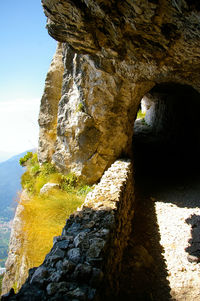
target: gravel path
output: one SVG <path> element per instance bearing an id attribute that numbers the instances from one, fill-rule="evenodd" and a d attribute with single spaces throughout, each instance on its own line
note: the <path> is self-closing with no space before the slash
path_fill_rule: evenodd
<path id="1" fill-rule="evenodd" d="M 200 300 L 200 263 L 196 262 L 189 262 L 188 256 L 194 260 L 200 257 L 200 187 L 197 185 L 189 188 L 174 186 L 162 187 L 160 183 L 158 192 L 151 189 L 145 190 L 145 195 L 140 191 L 144 191 L 144 185 L 137 194 L 137 198 L 138 204 L 133 225 L 133 232 L 131 240 L 124 256 L 122 277 L 121 282 L 122 288 L 121 299 L 140 301 L 159 301 L 176 300 L 187 301 Z M 149 187 L 155 187 L 155 185 L 149 185 Z M 191 255 L 199 255 L 195 257 L 191 257 Z"/>
<path id="2" fill-rule="evenodd" d="M 199 255 L 200 245 L 200 208 L 199 210 L 200 201 L 196 201 L 189 199 L 185 199 L 189 203 L 193 205 L 193 208 L 184 207 L 180 207 L 174 204 L 169 201 L 168 203 L 155 200 L 155 205 L 160 234 L 161 235 L 160 244 L 164 247 L 164 252 L 163 254 L 166 262 L 168 273 L 167 279 L 169 280 L 171 290 L 170 293 L 174 300 L 184 300 L 188 301 L 193 300 L 200 300 L 200 264 L 196 262 L 189 262 L 188 255 L 196 254 Z M 198 256 L 193 258 L 198 260 Z M 184 193 L 182 198 L 184 199 Z"/>
<path id="3" fill-rule="evenodd" d="M 131 238 L 125 252 L 122 264 L 122 273 L 120 281 L 121 287 L 121 291 L 120 300 L 149 301 L 167 301 L 171 300 L 182 301 L 200 301 L 200 176 L 199 172 L 200 168 L 199 155 L 196 158 L 192 148 L 186 148 L 184 143 L 173 145 L 163 137 L 158 137 L 150 133 L 150 128 L 142 126 L 135 129 L 134 144 L 134 151 L 136 199 L 136 205 Z"/>

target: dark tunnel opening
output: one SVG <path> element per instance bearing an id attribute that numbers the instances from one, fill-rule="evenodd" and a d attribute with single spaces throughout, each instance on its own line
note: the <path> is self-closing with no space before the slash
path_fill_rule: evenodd
<path id="1" fill-rule="evenodd" d="M 156 85 L 143 99 L 140 107 L 146 110 L 146 114 L 135 121 L 133 141 L 135 192 L 136 203 L 131 236 L 123 257 L 122 268 L 120 300 L 134 300 L 149 301 L 184 300 L 192 300 L 196 285 L 194 281 L 191 287 L 181 283 L 189 276 L 184 274 L 185 266 L 177 263 L 182 256 L 185 265 L 189 257 L 200 259 L 200 243 L 196 242 L 196 232 L 200 233 L 200 217 L 198 213 L 200 206 L 200 179 L 199 172 L 200 162 L 199 158 L 200 144 L 200 127 L 199 123 L 200 101 L 200 94 L 190 86 L 170 83 Z M 191 224 L 191 231 L 189 227 L 187 232 L 191 232 L 191 237 L 183 233 L 187 224 Z M 190 275 L 192 275 L 194 267 L 187 266 L 186 270 L 190 270 Z M 192 227 L 195 222 L 195 235 Z M 188 278 L 191 284 L 193 280 Z M 179 249 L 182 253 L 180 257 Z"/>
<path id="2" fill-rule="evenodd" d="M 143 99 L 147 109 L 144 119 L 135 122 L 135 127 L 133 141 L 133 148 L 136 176 L 144 178 L 150 174 L 161 179 L 169 178 L 182 181 L 183 178 L 188 178 L 197 174 L 199 170 L 200 164 L 199 154 L 200 148 L 200 121 L 199 117 L 200 109 L 200 94 L 191 87 L 178 84 L 169 83 L 156 85 Z"/>

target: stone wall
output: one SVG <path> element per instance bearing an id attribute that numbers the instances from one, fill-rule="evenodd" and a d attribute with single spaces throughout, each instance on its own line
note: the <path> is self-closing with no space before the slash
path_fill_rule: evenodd
<path id="1" fill-rule="evenodd" d="M 117 296 L 119 288 L 118 278 L 120 274 L 122 257 L 131 231 L 131 223 L 133 218 L 134 208 L 134 199 L 132 165 L 129 160 L 118 160 L 105 172 L 99 184 L 95 186 L 94 190 L 88 194 L 84 203 L 67 221 L 61 236 L 55 237 L 53 248 L 46 257 L 42 266 L 29 270 L 29 277 L 16 296 L 12 289 L 8 294 L 3 296 L 1 300 L 61 300 L 101 300 Z"/>

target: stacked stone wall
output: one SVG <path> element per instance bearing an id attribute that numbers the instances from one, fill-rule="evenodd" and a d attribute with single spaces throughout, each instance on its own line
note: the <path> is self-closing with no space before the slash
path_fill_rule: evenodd
<path id="1" fill-rule="evenodd" d="M 41 266 L 30 270 L 28 279 L 22 287 L 18 294 L 15 295 L 13 290 L 3 296 L 1 300 L 85 300 L 98 300 L 109 299 L 113 297 L 117 297 L 119 287 L 118 280 L 118 275 L 120 275 L 123 251 L 126 246 L 131 230 L 131 225 L 134 209 L 134 199 L 133 182 L 132 165 L 129 160 L 118 160 L 105 172 L 99 184 L 95 186 L 92 192 L 88 194 L 84 203 L 67 221 L 61 236 L 55 237 L 53 247 Z"/>

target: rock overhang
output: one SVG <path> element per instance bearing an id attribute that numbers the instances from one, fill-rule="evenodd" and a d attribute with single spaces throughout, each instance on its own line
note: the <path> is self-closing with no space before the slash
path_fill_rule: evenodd
<path id="1" fill-rule="evenodd" d="M 133 127 L 139 104 L 144 95 L 150 91 L 156 84 L 169 83 L 188 85 L 200 92 L 200 85 L 199 77 L 200 69 L 200 50 L 199 46 L 200 38 L 199 12 L 198 3 L 194 1 L 144 1 L 138 0 L 132 1 L 72 0 L 68 1 L 48 0 L 42 0 L 44 11 L 47 17 L 47 28 L 50 35 L 57 40 L 63 43 L 63 52 L 64 74 L 62 82 L 62 95 L 58 104 L 57 125 L 57 136 L 54 144 L 52 157 L 55 164 L 65 172 L 74 172 L 84 181 L 91 183 L 96 182 L 107 168 L 118 158 L 123 155 L 128 157 L 132 156 L 132 147 Z M 40 138 L 41 145 L 45 145 L 43 137 Z"/>
<path id="2" fill-rule="evenodd" d="M 167 78 L 173 80 L 185 82 L 189 81 L 197 84 L 200 65 L 199 61 L 200 51 L 198 46 L 200 41 L 200 22 L 198 3 L 191 1 L 164 1 L 160 2 L 154 1 L 93 1 L 69 1 L 43 0 L 42 2 L 46 16 L 48 17 L 47 28 L 51 36 L 60 41 L 65 42 L 72 46 L 77 52 L 90 55 L 96 63 L 96 67 L 110 73 L 114 73 L 134 81 L 149 80 L 158 82 Z"/>

